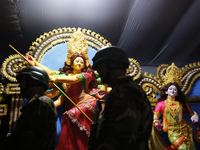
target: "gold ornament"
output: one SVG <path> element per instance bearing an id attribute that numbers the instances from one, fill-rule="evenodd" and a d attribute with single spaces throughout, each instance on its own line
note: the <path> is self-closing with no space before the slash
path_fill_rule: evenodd
<path id="1" fill-rule="evenodd" d="M 158 117 L 156 118 L 160 118 L 161 114 L 160 112 L 154 112 L 154 116 L 155 115 Z"/>
<path id="2" fill-rule="evenodd" d="M 68 52 L 66 60 L 67 65 L 71 65 L 70 59 L 72 55 L 77 54 L 81 54 L 85 56 L 86 62 L 86 64 L 87 68 L 90 64 L 87 53 L 88 53 L 88 44 L 86 42 L 86 36 L 79 30 L 75 32 L 71 35 L 71 38 L 69 42 L 67 42 L 68 48 Z"/>
<path id="3" fill-rule="evenodd" d="M 167 68 L 166 71 L 166 72 L 164 76 L 164 82 L 162 86 L 163 87 L 169 83 L 177 83 L 182 89 L 181 74 L 181 73 L 178 67 L 174 65 L 176 64 L 172 63 L 172 65 Z"/>
<path id="4" fill-rule="evenodd" d="M 177 116 L 180 110 L 180 107 L 179 102 L 175 101 L 177 102 L 174 101 L 171 101 L 165 100 L 165 103 L 168 110 L 173 117 L 174 118 Z"/>
<path id="5" fill-rule="evenodd" d="M 170 101 L 175 101 L 175 97 L 167 96 L 167 99 Z"/>

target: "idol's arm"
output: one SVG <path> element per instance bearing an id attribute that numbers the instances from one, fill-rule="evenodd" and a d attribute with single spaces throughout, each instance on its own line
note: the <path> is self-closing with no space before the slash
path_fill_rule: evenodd
<path id="1" fill-rule="evenodd" d="M 63 105 L 64 103 L 64 96 L 59 96 L 59 98 L 55 101 L 54 102 L 54 103 L 56 107 L 57 108 Z"/>
<path id="2" fill-rule="evenodd" d="M 153 124 L 160 132 L 163 128 L 163 126 L 160 122 L 159 119 L 161 115 L 161 113 L 164 107 L 165 103 L 163 102 L 158 102 L 155 108 L 154 113 L 154 120 Z"/>
<path id="3" fill-rule="evenodd" d="M 55 70 L 51 70 L 47 67 L 38 62 L 31 56 L 27 54 L 26 53 L 26 57 L 28 61 L 28 65 L 33 66 L 37 66 L 45 70 L 48 74 L 48 75 L 52 75 L 55 74 Z"/>
<path id="4" fill-rule="evenodd" d="M 58 89 L 54 88 L 56 89 L 54 89 L 50 91 L 46 91 L 45 94 L 47 96 L 51 98 L 55 98 L 54 97 L 59 95 L 59 93 L 60 93 Z"/>
<path id="5" fill-rule="evenodd" d="M 50 80 L 50 81 L 54 82 L 58 82 L 65 83 L 74 84 L 80 82 L 80 76 L 82 75 L 78 74 L 74 74 L 76 75 L 64 76 L 51 75 L 49 76 Z"/>
<path id="6" fill-rule="evenodd" d="M 160 132 L 163 128 L 163 126 L 158 119 L 159 119 L 160 113 L 158 112 L 154 112 L 154 120 L 153 124 Z"/>
<path id="7" fill-rule="evenodd" d="M 59 95 L 60 94 L 59 90 L 55 88 L 56 89 L 54 89 L 50 91 L 46 91 L 45 94 L 47 96 L 51 98 L 53 98 Z M 54 101 L 54 103 L 56 107 L 57 108 L 63 105 L 64 103 L 64 96 L 59 96 L 57 100 Z"/>

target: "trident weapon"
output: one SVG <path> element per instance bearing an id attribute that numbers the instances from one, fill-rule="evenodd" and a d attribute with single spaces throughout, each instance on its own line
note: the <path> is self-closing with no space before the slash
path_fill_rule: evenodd
<path id="1" fill-rule="evenodd" d="M 60 89 L 54 82 L 53 85 L 68 99 L 82 114 L 91 122 L 93 122 L 80 108 L 68 97 L 66 93 L 61 90 L 63 89 Z M 9 45 L 11 48 L 23 58 L 27 61 L 30 61 L 18 51 L 11 45 Z"/>

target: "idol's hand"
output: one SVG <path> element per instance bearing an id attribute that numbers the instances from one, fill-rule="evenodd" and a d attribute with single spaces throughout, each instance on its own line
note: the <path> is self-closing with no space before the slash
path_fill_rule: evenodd
<path id="1" fill-rule="evenodd" d="M 55 75 L 49 75 L 49 81 L 52 82 L 56 82 L 57 80 L 57 76 Z"/>
<path id="2" fill-rule="evenodd" d="M 156 121 L 155 126 L 157 129 L 157 130 L 161 131 L 163 129 L 163 125 L 161 123 L 157 122 Z"/>
<path id="3" fill-rule="evenodd" d="M 105 99 L 106 95 L 106 91 L 104 90 L 100 90 L 96 93 L 95 97 L 98 99 Z"/>
<path id="4" fill-rule="evenodd" d="M 26 53 L 26 57 L 28 61 L 28 65 L 31 66 L 36 66 L 36 60 L 31 56 L 27 54 Z"/>
<path id="5" fill-rule="evenodd" d="M 197 114 L 194 114 L 191 118 L 192 123 L 194 123 L 198 122 L 199 118 Z"/>

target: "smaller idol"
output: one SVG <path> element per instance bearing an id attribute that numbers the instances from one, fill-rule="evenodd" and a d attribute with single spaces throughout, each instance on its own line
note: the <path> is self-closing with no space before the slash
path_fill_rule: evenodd
<path id="1" fill-rule="evenodd" d="M 187 113 L 187 108 L 185 104 L 186 102 L 185 96 L 181 90 L 182 84 L 180 80 L 180 76 L 175 72 L 180 69 L 173 64 L 167 68 L 165 76 L 165 81 L 161 90 L 160 95 L 161 98 L 159 99 L 154 111 L 154 121 L 152 130 L 151 141 L 152 149 L 155 150 L 162 150 L 166 149 L 173 150 L 196 150 L 193 138 L 193 130 L 192 126 L 188 122 L 184 120 L 183 115 L 186 111 Z M 168 139 L 170 141 L 171 145 L 167 145 L 161 137 L 158 131 L 163 131 L 167 133 Z M 197 113 L 193 111 L 193 115 L 191 117 L 191 121 L 194 123 L 198 122 L 199 118 L 199 117 Z M 162 114 L 162 124 L 159 120 L 161 117 Z"/>

